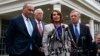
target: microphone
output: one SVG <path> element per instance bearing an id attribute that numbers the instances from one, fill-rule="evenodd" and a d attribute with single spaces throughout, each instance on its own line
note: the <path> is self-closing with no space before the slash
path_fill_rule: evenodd
<path id="1" fill-rule="evenodd" d="M 53 38 L 56 32 L 56 29 L 54 29 L 50 32 L 49 32 L 48 36 L 49 38 Z"/>
<path id="2" fill-rule="evenodd" d="M 66 25 L 62 25 L 62 29 L 63 27 L 64 31 L 69 31 L 66 29 L 68 28 L 64 26 Z"/>
<path id="3" fill-rule="evenodd" d="M 62 24 L 62 28 L 65 28 L 64 24 L 63 26 Z"/>

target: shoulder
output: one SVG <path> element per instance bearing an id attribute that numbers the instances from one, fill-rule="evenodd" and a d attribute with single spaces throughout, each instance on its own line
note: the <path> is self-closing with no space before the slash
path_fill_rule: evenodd
<path id="1" fill-rule="evenodd" d="M 9 21 L 9 23 L 15 23 L 17 20 L 18 22 L 21 16 L 14 16 L 16 17 L 12 17 Z"/>
<path id="2" fill-rule="evenodd" d="M 71 24 L 68 24 L 68 27 L 73 27 L 73 24 L 69 23 Z"/>
<path id="3" fill-rule="evenodd" d="M 30 18 L 31 21 L 35 23 L 36 23 L 36 20 L 34 18 Z"/>
<path id="4" fill-rule="evenodd" d="M 42 22 L 44 26 L 45 25 L 48 24 L 46 22 Z"/>
<path id="5" fill-rule="evenodd" d="M 84 24 L 80 24 L 81 27 L 85 28 L 89 28 L 89 26 L 87 26 Z"/>
<path id="6" fill-rule="evenodd" d="M 55 29 L 54 25 L 51 23 L 46 25 L 45 24 L 44 29 L 48 31 L 53 31 L 51 30 Z"/>
<path id="7" fill-rule="evenodd" d="M 46 24 L 45 27 L 52 27 L 53 25 L 51 22 L 50 24 Z"/>
<path id="8" fill-rule="evenodd" d="M 20 18 L 24 18 L 20 15 L 18 16 L 12 17 L 10 21 L 16 21 L 20 19 Z"/>

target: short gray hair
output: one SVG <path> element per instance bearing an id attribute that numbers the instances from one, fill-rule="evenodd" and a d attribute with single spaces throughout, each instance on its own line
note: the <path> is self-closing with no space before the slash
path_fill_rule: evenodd
<path id="1" fill-rule="evenodd" d="M 80 17 L 81 15 L 81 13 L 76 10 L 72 10 L 70 13 L 70 14 L 74 12 L 77 12 Z"/>
<path id="2" fill-rule="evenodd" d="M 28 5 L 28 4 L 32 4 L 30 1 L 29 3 L 25 3 L 23 7 L 24 10 Z"/>
<path id="3" fill-rule="evenodd" d="M 44 13 L 42 9 L 41 8 L 37 8 L 36 10 L 35 8 L 34 14 L 38 12 L 38 11 L 42 11 L 40 12 Z"/>

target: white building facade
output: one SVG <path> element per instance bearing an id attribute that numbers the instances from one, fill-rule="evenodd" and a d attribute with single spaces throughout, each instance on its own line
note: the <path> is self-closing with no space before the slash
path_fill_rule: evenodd
<path id="1" fill-rule="evenodd" d="M 49 16 L 51 11 L 56 9 L 62 12 L 64 19 L 64 23 L 68 24 L 69 22 L 70 24 L 69 14 L 72 9 L 74 9 L 78 11 L 82 14 L 81 21 L 81 23 L 87 24 L 90 28 L 91 34 L 93 38 L 94 41 L 95 39 L 95 37 L 94 37 L 97 32 L 100 33 L 100 2 L 98 2 L 94 0 L 0 0 L 0 55 L 7 55 L 5 49 L 6 49 L 5 47 L 4 38 L 5 40 L 4 33 L 5 32 L 8 22 L 9 22 L 8 20 L 13 17 L 18 15 L 21 14 L 23 5 L 28 2 L 34 3 L 33 4 L 37 9 L 38 7 L 43 9 L 44 13 L 44 18 L 43 20 L 48 23 L 49 22 L 48 18 L 49 20 Z"/>

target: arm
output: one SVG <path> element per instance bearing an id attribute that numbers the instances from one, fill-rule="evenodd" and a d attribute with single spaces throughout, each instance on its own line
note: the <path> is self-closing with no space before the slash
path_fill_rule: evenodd
<path id="1" fill-rule="evenodd" d="M 15 27 L 14 20 L 11 20 L 5 34 L 6 39 L 5 37 L 6 44 L 7 52 L 11 51 L 11 50 L 13 46 L 11 45 L 13 45 L 14 37 L 16 33 L 15 34 L 16 30 L 15 32 Z"/>
<path id="2" fill-rule="evenodd" d="M 86 34 L 87 39 L 88 43 L 87 41 L 89 47 L 90 46 L 92 45 L 92 37 L 88 26 L 87 29 L 87 36 Z"/>
<path id="3" fill-rule="evenodd" d="M 44 50 L 45 55 L 48 55 L 48 47 L 47 49 L 48 45 L 48 30 L 46 26 L 44 28 L 44 32 L 42 42 Z"/>

